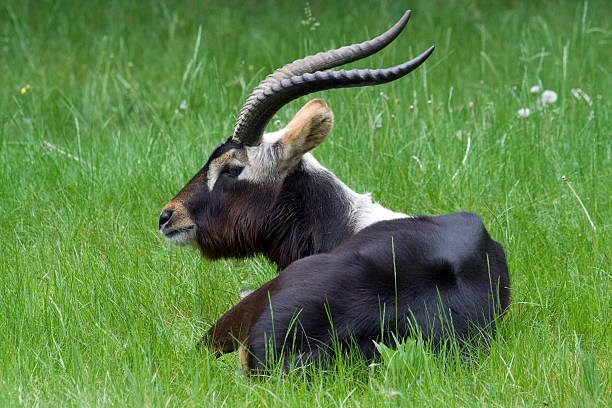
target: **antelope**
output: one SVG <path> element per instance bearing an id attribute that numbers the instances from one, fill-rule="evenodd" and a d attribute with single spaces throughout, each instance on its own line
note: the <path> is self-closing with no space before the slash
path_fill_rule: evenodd
<path id="1" fill-rule="evenodd" d="M 503 247 L 490 237 L 479 217 L 469 212 L 434 216 L 411 216 L 384 208 L 367 194 L 357 194 L 315 159 L 311 152 L 332 132 L 333 112 L 321 98 L 306 103 L 282 130 L 264 134 L 267 124 L 279 109 L 300 96 L 327 89 L 376 85 L 397 80 L 420 66 L 433 52 L 433 46 L 414 59 L 392 68 L 339 70 L 330 69 L 374 54 L 396 39 L 411 15 L 408 10 L 392 28 L 371 40 L 306 57 L 287 64 L 265 78 L 248 97 L 239 114 L 232 135 L 214 149 L 205 165 L 162 210 L 158 228 L 169 242 L 180 245 L 194 244 L 207 259 L 242 258 L 261 253 L 277 265 L 279 274 L 236 304 L 211 327 L 199 344 L 212 349 L 217 356 L 238 350 L 244 371 L 267 370 L 276 361 L 286 365 L 326 364 L 334 360 L 334 346 L 354 347 L 368 359 L 376 358 L 375 342 L 389 344 L 392 338 L 406 338 L 417 331 L 439 348 L 452 339 L 486 345 L 495 332 L 495 317 L 507 308 L 509 300 L 509 278 Z"/>

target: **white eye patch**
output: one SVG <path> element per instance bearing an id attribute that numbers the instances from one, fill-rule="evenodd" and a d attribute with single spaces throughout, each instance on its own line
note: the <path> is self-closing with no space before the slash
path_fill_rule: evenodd
<path id="1" fill-rule="evenodd" d="M 250 167 L 248 164 L 248 159 L 244 152 L 233 149 L 213 160 L 209 165 L 207 176 L 207 184 L 210 192 L 213 190 L 214 186 L 221 175 L 229 166 L 240 167 Z"/>

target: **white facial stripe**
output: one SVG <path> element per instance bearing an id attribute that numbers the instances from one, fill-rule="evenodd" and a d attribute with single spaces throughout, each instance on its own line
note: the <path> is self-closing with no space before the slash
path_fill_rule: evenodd
<path id="1" fill-rule="evenodd" d="M 228 165 L 245 166 L 245 169 L 250 166 L 246 163 L 238 158 L 243 156 L 245 159 L 244 154 L 236 153 L 237 151 L 233 149 L 229 151 L 223 155 L 217 158 L 210 163 L 207 174 L 207 184 L 210 192 L 212 191 L 221 173 Z"/>
<path id="2" fill-rule="evenodd" d="M 283 166 L 280 154 L 282 147 L 279 143 L 282 137 L 286 133 L 286 129 L 282 129 L 276 132 L 268 133 L 263 135 L 261 144 L 254 146 L 245 146 L 246 156 L 247 163 L 233 156 L 227 156 L 228 158 L 224 160 L 225 155 L 218 158 L 210 163 L 207 176 L 207 184 L 210 191 L 212 191 L 222 171 L 227 165 L 232 164 L 245 167 L 237 178 L 243 180 L 248 180 L 253 182 L 270 181 L 280 178 L 283 174 Z M 226 155 L 231 155 L 233 151 L 229 151 Z"/>
<path id="3" fill-rule="evenodd" d="M 207 173 L 207 184 L 210 192 L 211 191 L 212 191 L 215 184 L 218 179 L 223 167 L 224 167 L 224 163 L 222 162 L 211 162 Z"/>

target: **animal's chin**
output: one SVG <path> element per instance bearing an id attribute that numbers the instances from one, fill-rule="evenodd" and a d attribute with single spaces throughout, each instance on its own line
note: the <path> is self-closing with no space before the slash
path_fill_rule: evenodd
<path id="1" fill-rule="evenodd" d="M 183 227 L 169 230 L 165 231 L 161 231 L 167 241 L 173 244 L 177 245 L 182 246 L 194 243 L 196 238 L 196 227 L 194 226 L 185 228 Z"/>

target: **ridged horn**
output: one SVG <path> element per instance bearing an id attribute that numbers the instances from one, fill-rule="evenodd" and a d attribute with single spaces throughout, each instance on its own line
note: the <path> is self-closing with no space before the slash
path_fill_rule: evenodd
<path id="1" fill-rule="evenodd" d="M 239 114 L 234 130 L 233 139 L 249 146 L 258 145 L 267 125 L 276 112 L 290 101 L 314 92 L 335 88 L 355 87 L 380 84 L 395 80 L 409 73 L 425 61 L 433 51 L 433 46 L 415 59 L 394 67 L 382 69 L 362 69 L 331 71 L 321 71 L 364 58 L 375 53 L 383 48 L 396 38 L 405 26 L 411 14 L 409 9 L 396 24 L 383 34 L 368 41 L 320 53 L 297 60 L 278 69 L 263 80 L 248 97 Z"/>

